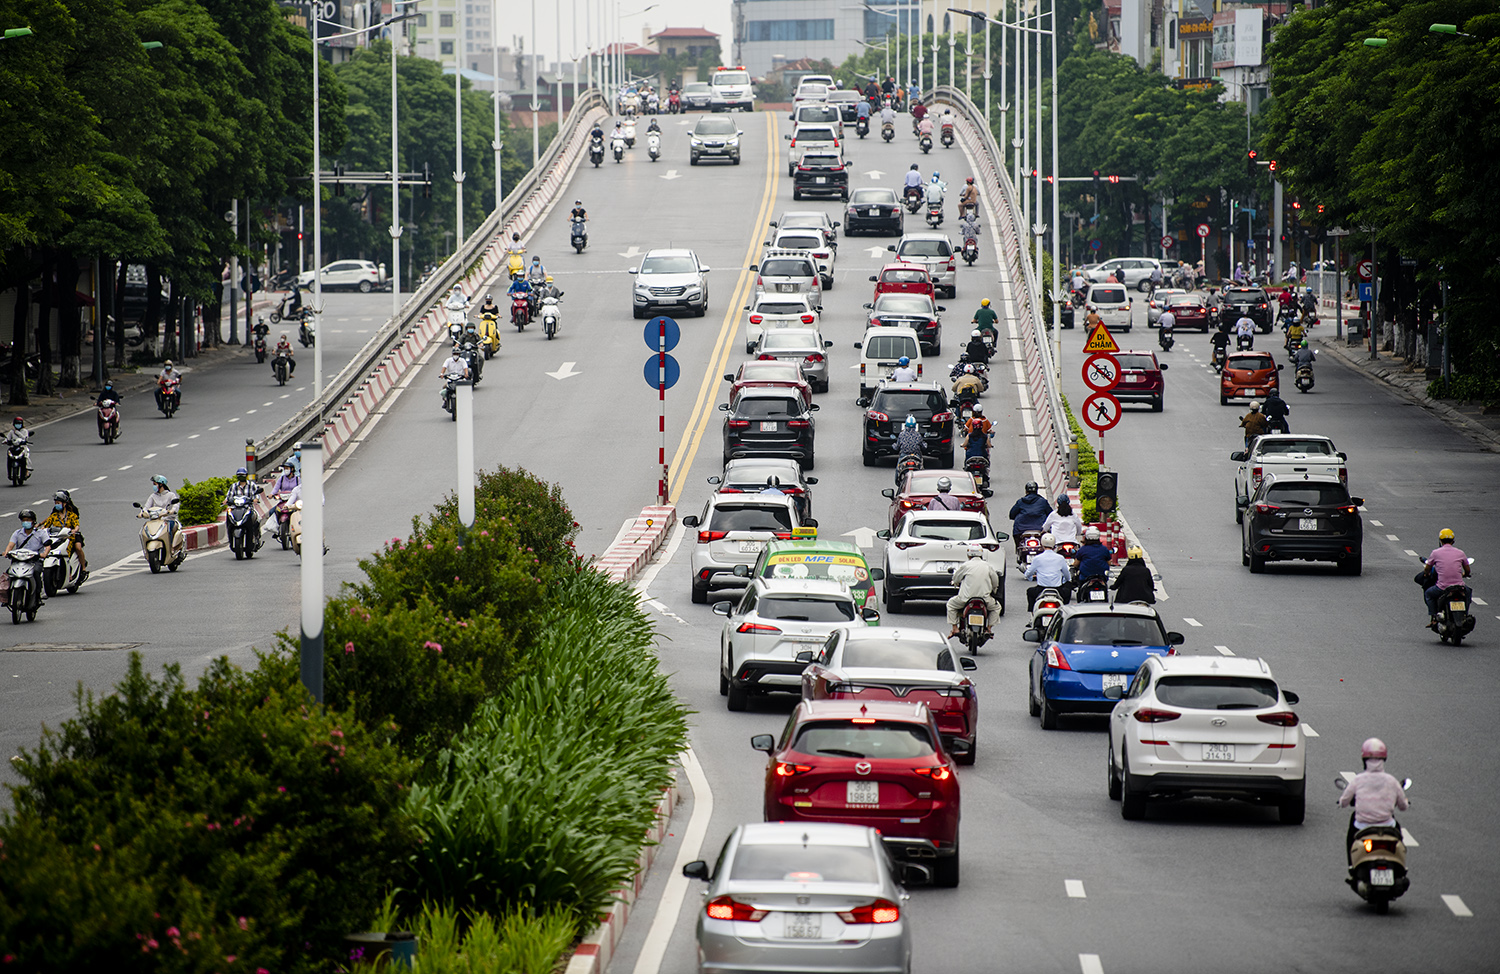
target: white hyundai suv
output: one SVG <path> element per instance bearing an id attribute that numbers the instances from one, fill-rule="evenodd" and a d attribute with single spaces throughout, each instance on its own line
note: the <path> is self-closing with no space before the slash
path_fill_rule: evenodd
<path id="1" fill-rule="evenodd" d="M 696 530 L 696 541 L 690 558 L 691 572 L 691 598 L 694 603 L 707 603 L 710 589 L 721 586 L 744 587 L 746 580 L 731 574 L 736 565 L 752 567 L 767 542 L 778 539 L 789 540 L 796 527 L 817 527 L 815 519 L 799 519 L 797 503 L 789 496 L 716 493 L 708 499 L 701 515 L 687 515 L 680 520 L 684 527 Z"/>
<path id="2" fill-rule="evenodd" d="M 1305 773 L 1307 738 L 1297 714 L 1289 709 L 1299 702 L 1297 694 L 1280 689 L 1264 660 L 1186 655 L 1149 656 L 1126 687 L 1108 687 L 1103 695 L 1118 700 L 1112 711 L 1108 749 L 1108 794 L 1120 802 L 1123 819 L 1142 819 L 1149 801 L 1199 797 L 1244 799 L 1277 806 L 1281 823 L 1301 824 L 1305 814 Z"/>

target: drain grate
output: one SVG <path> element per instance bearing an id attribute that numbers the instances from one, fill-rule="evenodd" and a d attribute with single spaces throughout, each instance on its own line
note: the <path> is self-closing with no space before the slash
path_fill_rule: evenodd
<path id="1" fill-rule="evenodd" d="M 80 652 L 129 650 L 145 645 L 140 642 L 121 642 L 117 643 L 26 643 L 0 648 L 0 652 Z"/>

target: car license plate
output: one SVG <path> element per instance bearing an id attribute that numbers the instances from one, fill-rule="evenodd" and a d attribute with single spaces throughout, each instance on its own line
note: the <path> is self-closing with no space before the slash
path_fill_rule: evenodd
<path id="1" fill-rule="evenodd" d="M 1103 674 L 1102 688 L 1107 689 L 1113 687 L 1123 687 L 1127 684 L 1129 675 L 1127 674 Z"/>
<path id="2" fill-rule="evenodd" d="M 1235 761 L 1235 750 L 1233 744 L 1226 744 L 1204 743 L 1202 747 L 1202 761 Z"/>
<path id="3" fill-rule="evenodd" d="M 1123 382 L 1130 383 L 1138 383 L 1143 381 L 1143 376 L 1132 374 L 1127 374 L 1121 377 Z"/>
<path id="4" fill-rule="evenodd" d="M 827 177 L 820 176 L 815 178 L 815 182 L 818 184 L 825 184 L 827 181 Z"/>
<path id="5" fill-rule="evenodd" d="M 1298 518 L 1298 530 L 1305 531 L 1314 531 L 1318 530 L 1319 523 L 1317 518 Z"/>
<path id="6" fill-rule="evenodd" d="M 879 801 L 879 783 L 874 781 L 846 781 L 846 803 L 853 805 L 877 805 Z"/>
<path id="7" fill-rule="evenodd" d="M 948 561 L 950 562 L 939 562 L 935 563 L 934 567 L 936 571 L 950 572 L 954 570 L 958 567 L 958 562 Z"/>
<path id="8" fill-rule="evenodd" d="M 870 217 L 876 217 L 880 215 L 880 210 L 876 208 L 872 208 L 867 211 L 866 215 Z"/>
<path id="9" fill-rule="evenodd" d="M 741 540 L 739 543 L 739 551 L 743 553 L 759 553 L 763 548 L 763 542 L 751 540 Z"/>
<path id="10" fill-rule="evenodd" d="M 788 939 L 821 939 L 821 914 L 815 913 L 788 913 L 784 927 L 784 936 Z"/>
<path id="11" fill-rule="evenodd" d="M 1393 886 L 1395 879 L 1394 870 L 1387 868 L 1374 868 L 1370 870 L 1370 886 Z"/>
<path id="12" fill-rule="evenodd" d="M 1460 601 L 1451 601 L 1449 605 L 1449 610 L 1455 612 L 1468 612 L 1468 606 L 1466 602 Z"/>
<path id="13" fill-rule="evenodd" d="M 799 287 L 795 284 L 782 283 L 777 285 L 777 290 L 780 292 L 796 292 Z"/>
<path id="14" fill-rule="evenodd" d="M 760 432 L 775 432 L 778 430 L 779 424 L 775 421 L 761 421 L 760 426 Z"/>

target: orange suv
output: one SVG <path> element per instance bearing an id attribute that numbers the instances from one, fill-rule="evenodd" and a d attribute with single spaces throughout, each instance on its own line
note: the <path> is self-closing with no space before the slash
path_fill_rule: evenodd
<path id="1" fill-rule="evenodd" d="M 1279 372 L 1283 366 L 1275 363 L 1269 352 L 1254 351 L 1230 352 L 1221 374 L 1221 386 L 1220 395 L 1221 405 L 1228 405 L 1231 399 L 1253 399 L 1262 398 L 1274 390 L 1279 391 Z"/>

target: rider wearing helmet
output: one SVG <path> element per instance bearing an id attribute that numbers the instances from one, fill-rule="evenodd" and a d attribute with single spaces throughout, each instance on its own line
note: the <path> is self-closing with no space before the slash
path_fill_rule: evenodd
<path id="1" fill-rule="evenodd" d="M 84 541 L 80 527 L 80 511 L 72 499 L 70 491 L 61 488 L 54 494 L 51 512 L 41 522 L 38 526 L 48 532 L 50 538 L 52 532 L 58 529 L 68 528 L 73 530 L 74 549 L 79 556 L 81 575 L 79 584 L 87 580 L 88 572 L 83 546 Z"/>
<path id="2" fill-rule="evenodd" d="M 1037 483 L 1033 481 L 1026 483 L 1024 495 L 1014 503 L 1007 516 L 1013 521 L 1013 538 L 1018 552 L 1021 544 L 1021 537 L 1024 532 L 1042 530 L 1047 518 L 1052 512 L 1051 504 L 1039 492 Z"/>
<path id="3" fill-rule="evenodd" d="M 918 381 L 918 375 L 916 371 L 911 365 L 909 357 L 904 355 L 899 358 L 897 366 L 892 372 L 889 379 L 894 382 L 913 382 Z"/>
<path id="4" fill-rule="evenodd" d="M 180 500 L 179 496 L 171 490 L 165 477 L 160 475 L 152 475 L 153 491 L 142 505 L 141 516 L 145 516 L 146 512 L 154 508 L 158 508 L 164 510 L 169 542 L 168 549 L 172 548 L 170 541 L 180 530 L 178 515 Z"/>
<path id="5" fill-rule="evenodd" d="M 573 208 L 570 212 L 570 217 L 574 219 L 588 220 L 586 210 L 582 203 L 581 199 L 575 199 Z"/>
<path id="6" fill-rule="evenodd" d="M 1400 830 L 1400 825 L 1394 817 L 1394 811 L 1407 809 L 1409 805 L 1401 782 L 1384 770 L 1388 752 L 1383 740 L 1371 737 L 1363 743 L 1361 751 L 1364 769 L 1351 780 L 1338 800 L 1339 807 L 1353 807 L 1345 844 L 1346 850 L 1351 849 L 1356 835 L 1361 829 L 1377 826 L 1385 826 Z"/>
<path id="7" fill-rule="evenodd" d="M 902 459 L 911 456 L 918 457 L 919 467 L 924 445 L 924 439 L 914 416 L 908 415 L 899 434 L 897 435 L 895 445 L 898 468 Z"/>
<path id="8" fill-rule="evenodd" d="M 966 460 L 973 457 L 987 457 L 989 453 L 989 441 L 992 435 L 993 425 L 984 415 L 983 403 L 975 402 L 971 408 L 971 417 L 964 425 L 962 431 L 964 442 Z"/>
<path id="9" fill-rule="evenodd" d="M 773 475 L 767 478 L 766 485 L 759 493 L 764 495 L 785 496 L 785 492 L 781 488 L 781 483 L 779 477 Z"/>
<path id="10" fill-rule="evenodd" d="M 1309 345 L 1308 341 L 1304 338 L 1297 350 L 1293 355 L 1293 363 L 1295 369 L 1309 368 L 1315 363 L 1316 353 Z"/>
<path id="11" fill-rule="evenodd" d="M 19 511 L 18 518 L 21 525 L 12 535 L 8 544 L 0 555 L 6 555 L 18 548 L 28 549 L 36 552 L 39 558 L 44 558 L 50 550 L 48 531 L 38 525 L 35 512 L 30 509 Z M 9 573 L 0 573 L 0 606 L 7 605 L 10 582 Z"/>
<path id="12" fill-rule="evenodd" d="M 11 447 L 19 445 L 22 449 L 28 475 L 33 471 L 30 454 L 30 443 L 31 431 L 27 429 L 24 418 L 20 416 L 14 416 L 12 428 L 6 432 L 5 445 Z"/>
<path id="13" fill-rule="evenodd" d="M 991 302 L 989 298 L 983 298 L 980 307 L 973 315 L 972 322 L 983 338 L 986 335 L 990 336 L 997 345 L 999 337 L 997 325 L 998 315 L 990 306 Z"/>
<path id="14" fill-rule="evenodd" d="M 976 328 L 971 330 L 969 341 L 965 347 L 964 352 L 968 355 L 971 362 L 987 364 L 992 353 L 990 347 L 984 342 L 982 332 Z"/>
<path id="15" fill-rule="evenodd" d="M 1143 550 L 1137 546 L 1132 546 L 1127 553 L 1127 562 L 1120 570 L 1112 586 L 1115 593 L 1115 603 L 1140 602 L 1144 604 L 1155 604 L 1155 581 L 1150 567 L 1145 563 Z"/>
<path id="16" fill-rule="evenodd" d="M 976 372 L 972 364 L 963 364 L 962 372 L 952 385 L 954 396 L 960 399 L 976 400 L 984 391 L 984 383 L 982 379 Z"/>
<path id="17" fill-rule="evenodd" d="M 965 187 L 960 198 L 960 215 L 972 206 L 977 213 L 979 194 L 974 178 L 971 176 L 966 179 Z"/>
<path id="18" fill-rule="evenodd" d="M 985 632 L 991 633 L 1000 613 L 1000 604 L 993 595 L 1001 589 L 1003 582 L 995 568 L 986 561 L 980 548 L 972 545 L 968 547 L 966 560 L 955 569 L 952 578 L 958 592 L 947 601 L 946 614 L 950 627 L 949 637 L 957 635 L 959 614 L 968 601 L 975 598 L 983 599 L 987 609 Z"/>
<path id="19" fill-rule="evenodd" d="M 1066 492 L 1058 495 L 1055 511 L 1046 518 L 1042 530 L 1053 535 L 1056 542 L 1067 542 L 1078 543 L 1083 533 L 1081 517 L 1072 511 L 1070 497 Z"/>
<path id="20" fill-rule="evenodd" d="M 926 200 L 929 204 L 942 204 L 947 184 L 941 180 L 939 172 L 935 170 L 925 190 Z"/>
<path id="21" fill-rule="evenodd" d="M 1056 539 L 1050 534 L 1043 534 L 1041 539 L 1042 551 L 1030 560 L 1023 573 L 1023 578 L 1037 582 L 1028 589 L 1027 608 L 1031 611 L 1039 594 L 1045 589 L 1055 589 L 1065 604 L 1070 598 L 1072 574 L 1066 558 L 1055 551 Z"/>
<path id="22" fill-rule="evenodd" d="M 1083 543 L 1077 551 L 1078 566 L 1077 573 L 1080 580 L 1096 577 L 1104 577 L 1108 574 L 1110 551 L 1102 545 L 1100 530 L 1092 525 L 1084 529 Z"/>
<path id="23" fill-rule="evenodd" d="M 1439 545 L 1423 561 L 1431 571 L 1426 574 L 1434 581 L 1423 590 L 1430 618 L 1428 628 L 1436 629 L 1438 621 L 1438 599 L 1442 592 L 1451 587 L 1463 586 L 1466 599 L 1472 599 L 1472 590 L 1463 580 L 1472 574 L 1467 555 L 1455 545 L 1456 536 L 1450 528 L 1444 528 L 1439 533 Z"/>
<path id="24" fill-rule="evenodd" d="M 962 510 L 964 503 L 951 494 L 952 482 L 949 477 L 942 477 L 936 482 L 937 493 L 926 506 L 926 510 L 939 511 L 953 511 Z"/>

